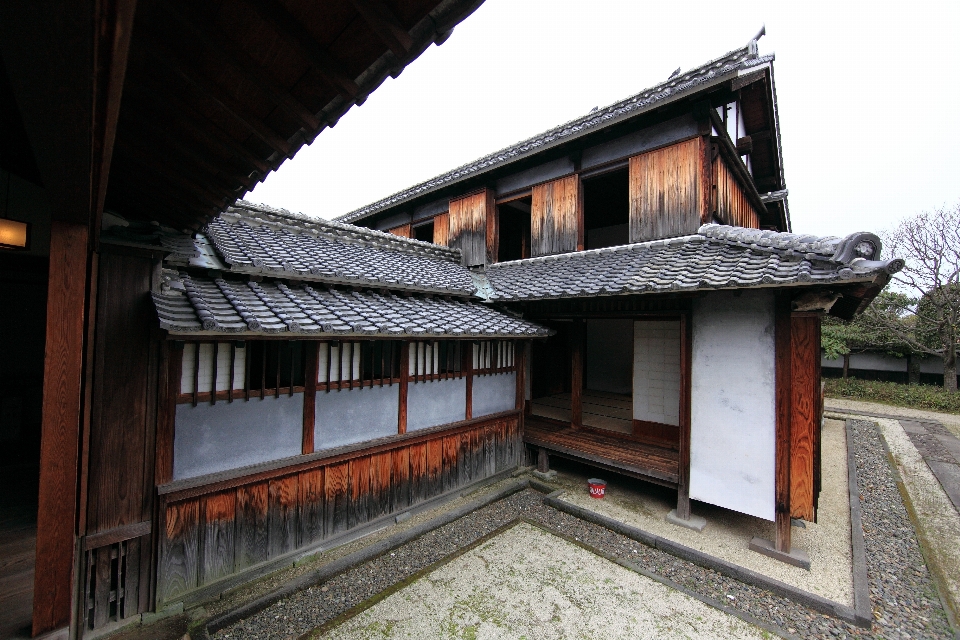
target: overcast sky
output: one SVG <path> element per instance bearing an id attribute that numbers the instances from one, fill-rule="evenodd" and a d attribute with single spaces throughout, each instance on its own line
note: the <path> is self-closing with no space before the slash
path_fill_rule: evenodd
<path id="1" fill-rule="evenodd" d="M 841 236 L 858 230 L 879 231 L 893 226 L 903 215 L 960 202 L 960 151 L 955 114 L 960 103 L 960 21 L 956 2 L 686 2 L 646 3 L 635 0 L 488 0 L 440 47 L 432 46 L 395 80 L 389 79 L 360 107 L 355 108 L 246 196 L 249 200 L 325 218 L 340 215 L 634 93 L 667 78 L 675 68 L 689 69 L 744 45 L 765 22 L 767 34 L 760 42 L 760 54 L 773 52 L 785 169 L 794 232 Z"/>

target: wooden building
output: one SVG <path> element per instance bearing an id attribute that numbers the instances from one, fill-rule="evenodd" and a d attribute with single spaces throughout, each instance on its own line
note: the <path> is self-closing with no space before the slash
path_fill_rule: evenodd
<path id="1" fill-rule="evenodd" d="M 0 2 L 0 330 L 6 338 L 0 346 L 0 553 L 0 635 L 72 638 L 103 633 L 156 609 L 170 591 L 157 592 L 158 558 L 174 558 L 158 532 L 209 530 L 226 509 L 224 491 L 198 502 L 157 492 L 169 480 L 170 451 L 158 445 L 158 425 L 172 425 L 170 413 L 183 405 L 170 395 L 170 343 L 160 329 L 150 293 L 161 288 L 161 259 L 170 252 L 158 238 L 198 230 L 379 87 L 387 77 L 396 77 L 431 44 L 441 44 L 483 0 L 264 0 L 217 3 L 147 0 L 104 2 Z M 242 490 L 237 504 L 251 513 L 289 513 L 291 490 L 318 491 L 316 464 L 301 475 Z M 290 520 L 271 517 L 255 530 L 254 556 L 237 555 L 237 566 L 260 561 L 300 539 Z M 292 357 L 269 340 L 248 342 L 260 358 Z M 101 240 L 101 230 L 127 224 L 127 234 L 113 243 Z M 230 571 L 220 565 L 205 567 L 202 581 Z M 240 389 L 247 396 L 271 394 L 262 386 Z M 285 543 L 266 536 L 266 525 L 283 532 Z M 283 389 L 301 387 L 285 373 Z M 217 539 L 197 532 L 203 544 L 220 544 Z M 183 579 L 185 587 L 196 586 L 199 577 Z M 370 457 L 347 464 L 371 466 Z M 184 543 L 184 554 L 200 552 Z"/>
<path id="2" fill-rule="evenodd" d="M 679 495 L 672 522 L 698 528 L 704 523 L 691 520 L 691 499 L 776 521 L 776 540 L 751 543 L 754 549 L 801 566 L 809 561 L 790 545 L 790 517 L 815 520 L 820 486 L 819 438 L 821 422 L 819 317 L 827 313 L 847 319 L 863 310 L 904 262 L 880 259 L 881 243 L 874 234 L 861 233 L 842 238 L 792 234 L 783 173 L 772 55 L 760 56 L 755 42 L 642 92 L 337 219 L 462 250 L 464 263 L 483 276 L 483 296 L 555 331 L 550 339 L 533 342 L 526 364 L 524 441 L 536 451 L 543 471 L 554 454 L 677 489 Z"/>
<path id="3" fill-rule="evenodd" d="M 516 469 L 529 446 L 546 469 L 550 455 L 568 456 L 678 489 L 677 521 L 689 521 L 691 498 L 777 521 L 776 553 L 790 560 L 789 517 L 815 518 L 818 486 L 818 313 L 850 317 L 867 305 L 902 263 L 880 260 L 880 240 L 868 233 L 840 239 L 791 234 L 782 167 L 771 57 L 758 57 L 755 43 L 651 89 L 330 223 L 236 200 L 433 43 L 442 43 L 479 0 L 250 1 L 202 5 L 141 0 L 102 5 L 41 1 L 0 5 L 0 107 L 4 116 L 3 177 L 9 186 L 3 218 L 31 224 L 28 248 L 0 251 L 3 332 L 23 339 L 3 341 L 0 435 L 5 486 L 21 488 L 35 514 L 36 552 L 22 555 L 35 572 L 29 631 L 36 636 L 75 638 L 100 635 L 150 612 L 203 601 L 322 545 L 334 545 L 408 511 Z"/>

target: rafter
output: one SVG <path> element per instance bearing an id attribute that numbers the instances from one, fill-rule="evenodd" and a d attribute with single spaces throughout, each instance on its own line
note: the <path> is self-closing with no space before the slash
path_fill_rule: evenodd
<path id="1" fill-rule="evenodd" d="M 234 40 L 224 35 L 213 26 L 204 29 L 173 3 L 163 3 L 163 7 L 173 15 L 190 33 L 193 39 L 203 44 L 206 50 L 222 62 L 231 66 L 245 77 L 249 81 L 269 96 L 289 115 L 295 118 L 304 127 L 312 132 L 321 127 L 320 120 L 305 106 L 288 92 L 274 82 L 270 74 L 248 53 Z"/>
<path id="2" fill-rule="evenodd" d="M 385 3 L 380 0 L 351 0 L 351 2 L 363 19 L 379 38 L 398 58 L 403 59 L 408 55 L 413 45 L 412 39 L 407 31 L 402 26 L 397 18 Z"/>
<path id="3" fill-rule="evenodd" d="M 196 93 L 215 102 L 220 109 L 284 157 L 290 155 L 291 145 L 266 125 L 260 117 L 250 111 L 247 107 L 231 96 L 212 80 L 195 69 L 188 69 L 178 61 L 175 53 L 157 38 L 153 38 L 150 53 L 166 70 L 176 76 Z"/>
<path id="4" fill-rule="evenodd" d="M 319 45 L 315 39 L 303 25 L 277 0 L 257 0 L 248 2 L 249 6 L 255 10 L 283 36 L 296 46 L 316 70 L 336 88 L 343 97 L 353 100 L 359 92 L 359 87 L 349 75 L 344 66 Z"/>
<path id="5" fill-rule="evenodd" d="M 150 154 L 134 148 L 128 144 L 118 141 L 116 149 L 118 157 L 124 160 L 138 165 L 147 171 L 139 175 L 142 181 L 148 177 L 156 179 L 162 179 L 160 186 L 168 189 L 172 186 L 177 187 L 195 197 L 202 203 L 215 207 L 222 207 L 227 197 L 220 194 L 183 176 L 177 172 L 163 166 L 159 166 L 157 162 Z"/>

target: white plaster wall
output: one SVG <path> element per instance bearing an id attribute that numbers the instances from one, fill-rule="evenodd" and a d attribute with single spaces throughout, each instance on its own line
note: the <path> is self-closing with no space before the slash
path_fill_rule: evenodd
<path id="1" fill-rule="evenodd" d="M 213 382 L 213 343 L 199 343 L 200 351 L 198 381 L 199 392 L 210 392 Z M 183 350 L 181 374 L 181 393 L 193 393 L 195 359 L 198 343 L 186 343 Z M 222 342 L 218 344 L 217 357 L 217 372 L 216 389 L 219 391 L 230 390 L 230 370 L 231 342 Z M 241 389 L 245 388 L 245 362 L 246 348 L 237 348 L 234 364 L 234 389 Z"/>
<path id="2" fill-rule="evenodd" d="M 895 358 L 886 354 L 868 353 L 850 355 L 850 369 L 884 371 L 907 372 L 907 358 Z M 942 360 L 934 357 L 920 357 L 919 362 L 919 369 L 921 373 L 943 374 Z M 831 360 L 822 356 L 821 367 L 843 369 L 843 358 Z"/>
<path id="3" fill-rule="evenodd" d="M 775 358 L 773 294 L 768 291 L 744 292 L 739 298 L 728 292 L 716 292 L 694 302 L 693 315 L 690 498 L 773 521 L 775 517 Z"/>
<path id="4" fill-rule="evenodd" d="M 680 321 L 638 321 L 634 323 L 633 419 L 679 426 L 680 390 Z"/>

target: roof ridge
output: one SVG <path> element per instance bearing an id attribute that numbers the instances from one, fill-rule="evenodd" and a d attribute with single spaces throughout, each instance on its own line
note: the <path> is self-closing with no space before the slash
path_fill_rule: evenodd
<path id="1" fill-rule="evenodd" d="M 598 122 L 613 117 L 617 111 L 637 102 L 638 98 L 644 96 L 646 100 L 638 106 L 651 102 L 656 102 L 677 92 L 668 90 L 667 95 L 659 96 L 665 91 L 682 84 L 684 89 L 695 84 L 696 77 L 709 72 L 710 68 L 720 64 L 718 68 L 749 63 L 751 67 L 773 60 L 772 54 L 761 56 L 751 55 L 749 45 L 731 51 L 625 98 L 546 130 L 540 133 L 481 157 L 458 167 L 347 213 L 334 217 L 333 221 L 346 222 L 356 220 L 407 197 L 412 197 L 437 184 L 445 183 L 488 166 L 507 154 L 515 155 L 527 147 L 536 147 L 546 143 L 538 140 L 555 138 L 558 134 L 578 126 L 583 127 L 594 121 Z"/>

